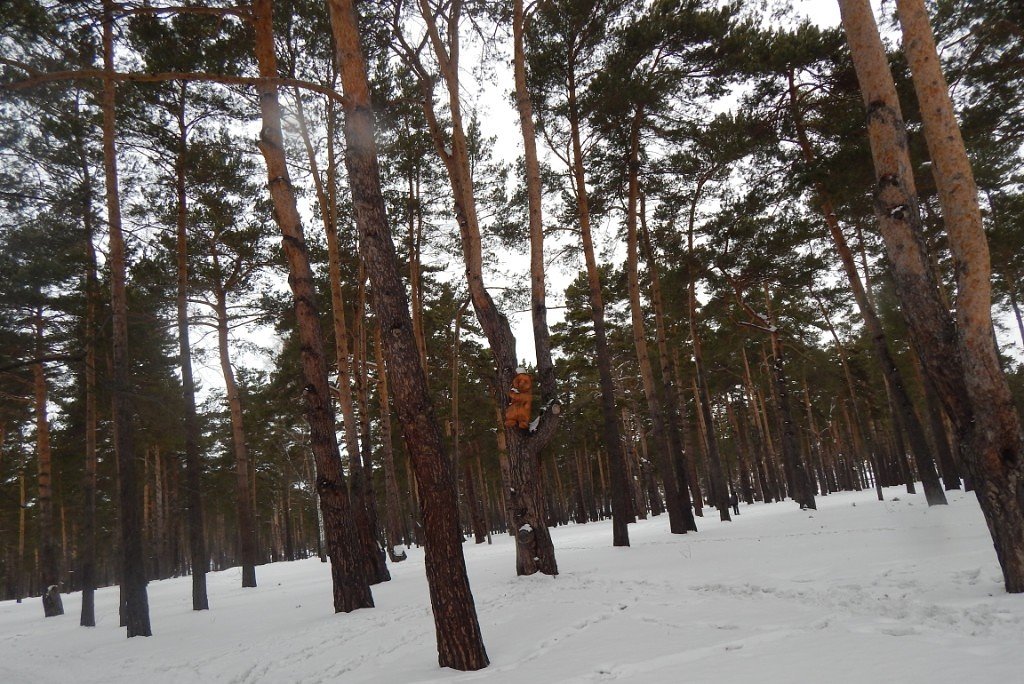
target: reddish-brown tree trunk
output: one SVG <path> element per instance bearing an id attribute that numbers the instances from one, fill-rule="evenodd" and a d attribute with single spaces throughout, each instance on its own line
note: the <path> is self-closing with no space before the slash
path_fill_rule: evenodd
<path id="1" fill-rule="evenodd" d="M 129 366 L 126 275 L 126 252 L 121 219 L 116 150 L 116 95 L 114 80 L 108 76 L 103 83 L 102 107 L 103 117 L 103 148 L 108 226 L 109 231 L 108 262 L 110 271 L 112 327 L 112 370 L 114 445 L 118 470 L 120 516 L 122 615 L 128 637 L 151 636 L 146 575 L 143 548 L 142 505 L 136 472 L 136 457 L 129 394 Z M 114 73 L 114 1 L 103 0 L 103 47 L 104 69 L 107 74 Z"/>
<path id="2" fill-rule="evenodd" d="M 268 184 L 275 211 L 274 217 L 283 235 L 283 247 L 289 270 L 289 284 L 293 293 L 301 351 L 306 419 L 310 429 L 310 444 L 316 463 L 316 482 L 323 518 L 327 552 L 331 560 L 335 611 L 346 612 L 374 605 L 372 595 L 362 567 L 351 504 L 342 470 L 328 379 L 316 292 L 300 218 L 286 163 L 281 126 L 281 115 L 277 85 L 268 79 L 258 87 L 262 121 L 259 147 L 264 157 L 268 174 Z M 278 77 L 274 44 L 271 0 L 253 0 L 253 22 L 255 30 L 255 52 L 261 77 L 269 79 Z"/>
<path id="3" fill-rule="evenodd" d="M 458 510 L 450 462 L 444 448 L 412 328 L 412 323 L 381 193 L 371 101 L 358 26 L 358 16 L 351 0 L 329 0 L 332 28 L 346 101 L 345 112 L 346 163 L 363 258 L 372 288 L 371 292 L 385 353 L 386 368 L 406 446 L 422 495 L 425 542 L 425 566 L 434 616 L 440 666 L 462 670 L 478 670 L 488 664 L 466 570 L 458 525 Z"/>

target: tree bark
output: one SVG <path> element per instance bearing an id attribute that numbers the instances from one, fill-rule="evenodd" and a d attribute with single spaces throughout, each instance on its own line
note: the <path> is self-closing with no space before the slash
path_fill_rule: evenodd
<path id="1" fill-rule="evenodd" d="M 432 79 L 417 61 L 414 66 L 419 73 L 424 91 L 422 104 L 437 152 L 445 164 L 452 187 L 456 221 L 459 226 L 468 287 L 472 303 L 495 360 L 502 407 L 506 405 L 505 390 L 510 387 L 518 364 L 515 339 L 506 316 L 498 310 L 484 283 L 482 271 L 482 242 L 471 175 L 469 148 L 462 115 L 459 80 L 459 27 L 461 3 L 456 3 L 449 8 L 446 46 L 439 32 L 435 13 L 426 0 L 420 0 L 420 10 L 427 29 L 427 37 L 439 64 L 441 80 L 446 88 L 451 123 L 450 150 L 433 106 Z M 540 484 L 539 453 L 555 434 L 559 421 L 553 374 L 542 371 L 540 377 L 542 406 L 550 405 L 552 410 L 542 411 L 535 428 L 528 431 L 513 427 L 505 428 L 509 460 L 510 486 L 508 493 L 517 543 L 517 575 L 540 573 L 554 575 L 558 573 L 553 544 L 545 522 L 544 502 Z M 547 347 L 546 343 L 538 346 L 538 369 L 548 363 L 539 359 Z"/>
<path id="2" fill-rule="evenodd" d="M 242 575 L 242 587 L 257 587 L 255 570 L 257 547 L 250 477 L 250 463 L 241 398 L 230 357 L 228 327 L 229 323 L 225 291 L 220 276 L 218 257 L 215 251 L 213 258 L 219 281 L 215 285 L 215 304 L 219 361 L 225 384 L 225 392 L 229 410 L 235 467 L 237 527 Z"/>
<path id="3" fill-rule="evenodd" d="M 478 670 L 488 665 L 463 557 L 453 476 L 429 393 L 426 375 L 418 352 L 381 191 L 372 110 L 366 68 L 360 44 L 357 13 L 351 0 L 328 0 L 342 84 L 346 97 L 345 113 L 346 163 L 363 258 L 372 287 L 372 302 L 381 332 L 390 387 L 394 390 L 394 404 L 422 497 L 426 571 L 434 617 L 440 666 L 463 670 Z"/>
<path id="4" fill-rule="evenodd" d="M 200 432 L 196 404 L 196 389 L 192 366 L 188 306 L 188 251 L 186 175 L 187 134 L 186 117 L 186 86 L 183 82 L 180 86 L 180 107 L 178 113 L 178 146 L 175 166 L 177 207 L 176 226 L 176 252 L 177 282 L 176 299 L 179 366 L 182 374 L 184 447 L 185 453 L 187 525 L 192 577 L 192 598 L 193 610 L 209 610 L 206 576 L 208 562 L 204 532 L 201 487 L 203 469 L 200 451 Z"/>
<path id="5" fill-rule="evenodd" d="M 991 261 L 978 201 L 978 192 L 942 69 L 923 0 L 897 0 L 897 8 L 903 35 L 903 49 L 908 61 L 921 112 L 923 126 L 957 279 L 956 332 L 962 365 L 964 386 L 973 413 L 964 430 L 969 432 L 968 467 L 974 481 L 976 494 L 989 526 L 1008 592 L 1024 592 L 1024 436 L 1020 419 L 999 360 L 991 318 Z"/>
<path id="6" fill-rule="evenodd" d="M 914 79 L 945 216 L 958 282 L 957 327 L 941 301 L 934 275 L 923 246 L 920 216 L 907 148 L 905 130 L 891 74 L 869 3 L 865 0 L 839 0 L 843 22 L 869 116 L 869 135 L 877 178 L 876 207 L 901 304 L 907 316 L 913 342 L 927 374 L 932 379 L 963 448 L 964 462 L 989 526 L 1008 592 L 1024 592 L 1024 460 L 1019 416 L 1009 400 L 992 339 L 987 245 L 976 210 L 976 193 L 940 68 L 922 5 L 898 4 L 905 33 L 905 47 Z"/>
<path id="7" fill-rule="evenodd" d="M 34 414 L 36 426 L 36 450 L 38 474 L 39 530 L 39 555 L 38 566 L 44 616 L 49 617 L 65 614 L 61 598 L 60 561 L 54 538 L 52 491 L 52 455 L 50 441 L 50 428 L 47 410 L 48 395 L 44 367 L 41 362 L 32 365 L 34 393 Z M 43 313 L 39 308 L 35 318 L 36 354 L 42 356 L 44 324 Z"/>
<path id="8" fill-rule="evenodd" d="M 278 89 L 273 80 L 267 80 L 258 85 L 262 122 L 259 147 L 267 166 L 269 190 L 274 207 L 274 217 L 283 235 L 283 247 L 289 270 L 289 284 L 293 294 L 301 348 L 306 419 L 310 429 L 310 443 L 316 463 L 316 485 L 320 500 L 327 550 L 331 563 L 335 611 L 342 612 L 373 606 L 373 599 L 362 568 L 350 499 L 342 470 L 328 379 L 316 292 L 294 191 L 290 182 L 284 150 Z M 278 76 L 272 24 L 272 0 L 253 0 L 253 22 L 255 30 L 255 52 L 261 77 L 271 79 Z"/>
<path id="9" fill-rule="evenodd" d="M 641 194 L 640 227 L 641 244 L 650 277 L 651 299 L 654 306 L 656 337 L 664 398 L 665 422 L 672 464 L 676 473 L 678 493 L 687 530 L 697 531 L 689 488 L 689 457 L 683 448 L 680 423 L 682 417 L 680 406 L 678 389 L 675 384 L 675 378 L 678 374 L 674 358 L 669 352 L 667 322 L 661 286 L 660 271 L 647 226 L 644 194 Z"/>
<path id="10" fill-rule="evenodd" d="M 608 346 L 601 278 L 597 263 L 591 228 L 591 219 L 581 138 L 579 105 L 577 99 L 574 64 L 570 64 L 568 83 L 568 113 L 571 136 L 573 179 L 588 281 L 588 293 L 601 395 L 602 437 L 608 455 L 611 485 L 613 536 L 613 546 L 629 546 L 628 524 L 635 519 L 627 498 L 628 485 L 625 474 L 625 454 L 616 416 L 615 395 L 615 384 L 612 372 L 611 354 Z"/>
<path id="11" fill-rule="evenodd" d="M 678 487 L 678 481 L 670 456 L 670 444 L 665 426 L 662 395 L 655 383 L 646 340 L 644 315 L 641 304 L 638 268 L 639 254 L 638 242 L 639 162 L 639 128 L 643 113 L 641 109 L 637 109 L 632 122 L 630 136 L 627 212 L 626 216 L 627 236 L 627 273 L 633 340 L 649 415 L 651 420 L 658 472 L 663 483 L 671 533 L 686 534 L 689 526 Z"/>
<path id="12" fill-rule="evenodd" d="M 129 393 L 129 367 L 125 245 L 121 219 L 116 150 L 116 93 L 113 78 L 104 78 L 102 101 L 103 123 L 103 145 L 109 237 L 108 257 L 111 285 L 112 337 L 112 372 L 114 443 L 118 468 L 121 539 L 121 584 L 124 610 L 123 615 L 128 637 L 151 635 L 143 545 L 141 494 L 137 479 L 135 463 L 136 459 Z M 114 4 L 112 0 L 103 0 L 103 48 L 104 70 L 108 75 L 114 71 L 114 45 L 113 38 Z"/>
<path id="13" fill-rule="evenodd" d="M 905 428 L 925 491 L 926 500 L 929 505 L 943 505 L 947 502 L 937 475 L 933 458 L 926 439 L 924 429 L 907 392 L 902 374 L 896 365 L 880 320 L 867 295 L 858 273 L 853 255 L 843 233 L 831 198 L 823 183 L 819 181 L 815 185 L 821 211 L 839 256 L 868 334 L 872 342 L 872 350 L 875 360 L 885 377 L 893 397 L 892 407 L 899 415 L 898 419 Z M 810 143 L 798 102 L 794 74 L 790 70 L 789 75 L 790 106 L 799 142 L 805 162 L 812 165 L 817 156 Z"/>
<path id="14" fill-rule="evenodd" d="M 92 175 L 85 145 L 81 137 L 76 136 L 83 176 L 82 195 L 86 253 L 87 257 L 85 286 L 86 312 L 84 324 L 86 353 L 84 373 L 85 405 L 85 466 L 82 484 L 83 493 L 81 571 L 82 595 L 80 626 L 95 626 L 96 542 L 97 436 L 98 425 L 96 364 L 97 360 L 97 311 L 101 295 L 99 287 L 97 259 L 95 247 L 92 202 Z"/>

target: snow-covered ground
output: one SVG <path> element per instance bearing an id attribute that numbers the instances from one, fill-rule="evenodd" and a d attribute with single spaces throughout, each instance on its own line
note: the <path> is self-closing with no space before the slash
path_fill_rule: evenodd
<path id="1" fill-rule="evenodd" d="M 410 561 L 391 566 L 393 581 L 373 588 L 376 608 L 345 615 L 332 612 L 328 567 L 315 559 L 258 567 L 259 588 L 241 590 L 238 569 L 209 575 L 210 612 L 190 611 L 190 579 L 181 578 L 148 585 L 154 637 L 127 639 L 117 623 L 115 587 L 97 592 L 97 628 L 79 628 L 80 594 L 66 595 L 64 617 L 44 619 L 39 600 L 0 603 L 0 682 L 7 684 L 87 683 L 490 682 L 758 682 L 762 684 L 816 682 L 967 682 L 971 684 L 1024 682 L 1024 596 L 1004 593 L 991 543 L 973 495 L 953 492 L 950 507 L 927 508 L 922 497 L 891 488 L 884 503 L 876 502 L 873 491 L 819 497 L 819 511 L 800 511 L 791 503 L 745 506 L 733 523 L 698 518 L 699 534 L 669 535 L 665 515 L 630 526 L 632 548 L 612 548 L 608 522 L 553 529 L 561 576 L 516 578 L 513 545 L 508 537 L 495 538 L 494 545 L 464 546 L 491 667 L 477 673 L 438 669 L 421 552 L 413 549 Z"/>

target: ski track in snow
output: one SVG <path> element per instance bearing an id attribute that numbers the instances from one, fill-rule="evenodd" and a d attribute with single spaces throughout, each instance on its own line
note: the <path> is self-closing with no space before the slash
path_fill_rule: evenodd
<path id="1" fill-rule="evenodd" d="M 117 624 L 115 587 L 97 591 L 97 628 L 78 628 L 79 594 L 65 595 L 66 616 L 44 620 L 38 599 L 0 603 L 0 684 L 62 684 L 71 678 L 82 684 L 273 683 L 388 682 L 711 682 L 756 681 L 766 684 L 820 681 L 827 671 L 829 684 L 864 681 L 995 684 L 1024 681 L 1024 596 L 1006 596 L 985 525 L 972 495 L 953 492 L 950 507 L 927 508 L 922 497 L 891 489 L 881 504 L 872 491 L 821 496 L 818 511 L 799 511 L 791 502 L 743 507 L 733 523 L 721 523 L 709 508 L 697 534 L 669 535 L 665 515 L 630 526 L 632 548 L 612 548 L 610 522 L 553 528 L 560 576 L 515 577 L 513 540 L 501 535 L 493 545 L 464 545 L 468 567 L 491 667 L 464 674 L 438 667 L 421 550 L 410 549 L 410 561 L 391 565 L 393 581 L 372 587 L 376 608 L 337 615 L 332 612 L 329 568 L 315 559 L 258 567 L 259 588 L 241 590 L 238 568 L 207 575 L 212 611 L 191 612 L 189 577 L 149 584 L 154 637 L 127 640 Z"/>

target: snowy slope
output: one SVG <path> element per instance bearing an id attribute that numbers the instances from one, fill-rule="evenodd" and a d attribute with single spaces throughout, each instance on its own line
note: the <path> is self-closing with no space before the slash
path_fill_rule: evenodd
<path id="1" fill-rule="evenodd" d="M 0 681 L 4 684 L 243 682 L 596 682 L 758 682 L 762 684 L 805 682 L 965 682 L 972 684 L 1024 682 L 1024 596 L 1005 595 L 989 538 L 973 495 L 952 492 L 951 506 L 928 509 L 922 498 L 891 488 L 882 504 L 871 491 L 818 498 L 820 511 L 800 511 L 791 503 L 745 506 L 732 524 L 698 518 L 699 534 L 668 535 L 665 515 L 630 526 L 632 548 L 612 549 L 610 523 L 599 523 L 553 529 L 561 576 L 516 578 L 512 540 L 500 536 L 492 546 L 467 544 L 465 548 L 491 667 L 473 674 L 438 669 L 421 553 L 413 549 L 410 561 L 391 566 L 393 581 L 373 588 L 377 608 L 340 616 L 332 612 L 328 568 L 316 559 L 258 567 L 259 588 L 241 590 L 238 569 L 209 575 L 210 612 L 192 612 L 188 577 L 149 584 L 154 637 L 126 639 L 116 621 L 117 588 L 97 591 L 97 628 L 79 628 L 80 594 L 65 595 L 66 616 L 44 620 L 39 600 L 0 603 Z"/>

